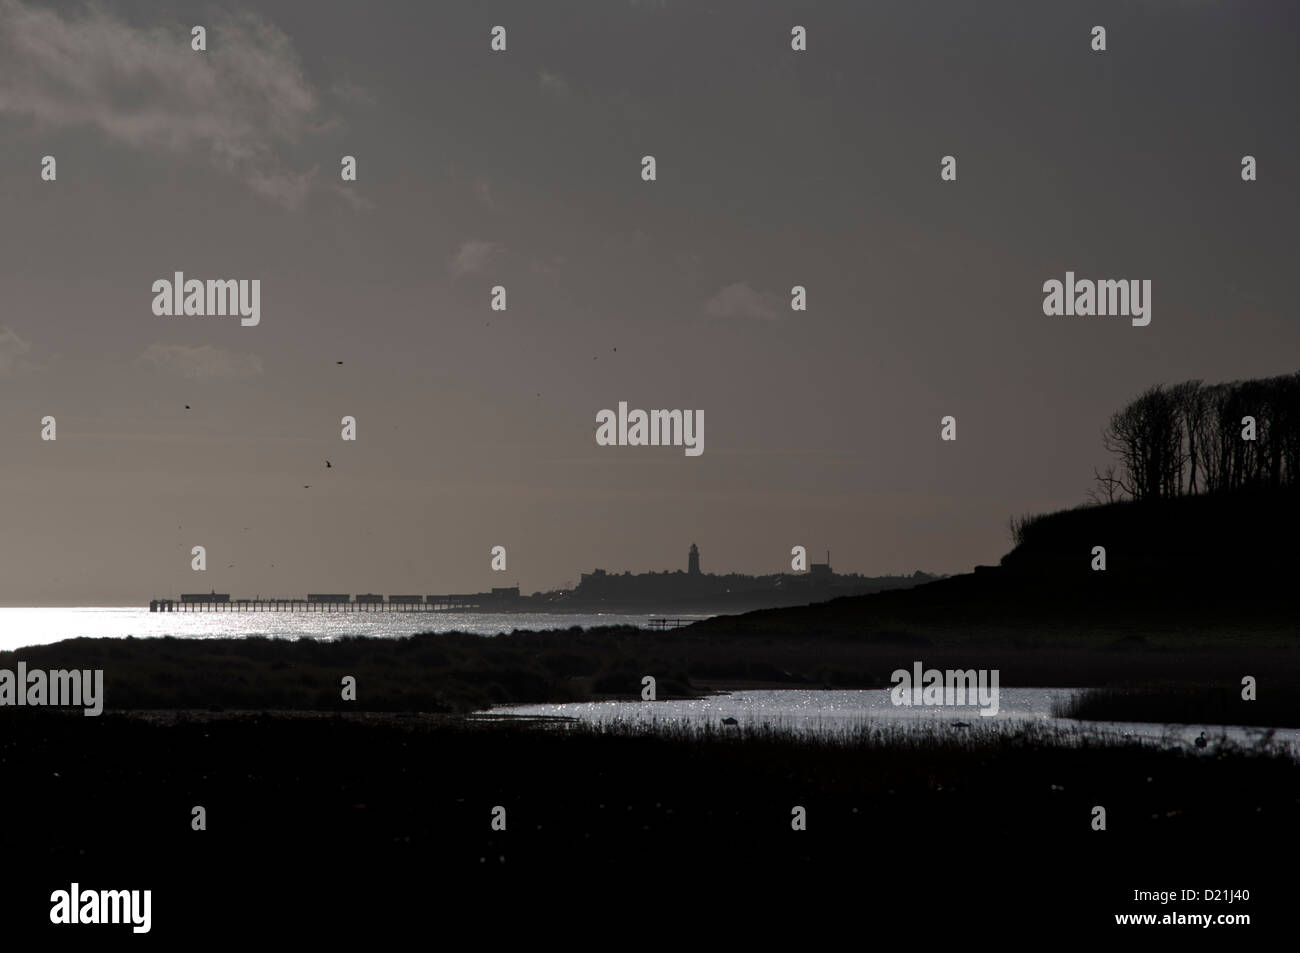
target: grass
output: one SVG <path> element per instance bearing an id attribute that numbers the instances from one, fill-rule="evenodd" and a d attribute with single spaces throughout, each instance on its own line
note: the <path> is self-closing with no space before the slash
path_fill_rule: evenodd
<path id="1" fill-rule="evenodd" d="M 13 669 L 20 658 L 32 669 L 104 669 L 106 710 L 217 709 L 468 712 L 496 705 L 639 697 L 642 675 L 654 674 L 659 698 L 694 697 L 711 691 L 755 687 L 871 689 L 889 687 L 891 673 L 920 659 L 928 668 L 998 668 L 1002 687 L 1103 687 L 1123 683 L 1178 680 L 1212 686 L 1214 691 L 1236 691 L 1241 673 L 1257 674 L 1267 706 L 1286 705 L 1282 686 L 1300 686 L 1300 652 L 1293 646 L 1217 645 L 1185 646 L 1175 651 L 1131 635 L 1079 645 L 995 640 L 938 643 L 746 629 L 742 616 L 730 623 L 653 633 L 626 626 L 515 633 L 493 637 L 456 633 L 414 635 L 406 638 L 278 639 L 259 637 L 205 639 L 76 639 L 0 653 L 0 668 Z M 356 701 L 341 699 L 341 681 L 348 674 L 358 680 Z"/>
<path id="2" fill-rule="evenodd" d="M 726 915 L 728 935 L 786 920 L 800 890 L 808 887 L 807 910 L 863 910 L 880 919 L 919 902 L 951 919 L 964 903 L 974 925 L 1000 913 L 1021 930 L 1034 909 L 1076 931 L 1128 906 L 1133 886 L 1220 883 L 1245 844 L 1294 842 L 1300 834 L 1300 765 L 1271 745 L 1217 745 L 1195 752 L 1038 726 L 1012 732 L 876 729 L 817 739 L 768 728 L 646 730 L 397 713 L 170 713 L 100 716 L 22 709 L 0 716 L 0 766 L 16 782 L 4 790 L 0 852 L 23 863 L 6 900 L 29 923 L 44 919 L 52 889 L 81 884 L 153 887 L 158 935 L 224 928 L 245 937 L 251 924 L 281 915 L 290 931 L 406 916 L 435 929 L 463 914 L 485 931 L 522 916 L 520 902 L 543 894 L 529 927 L 563 915 L 583 924 L 612 901 L 641 916 L 698 901 Z M 1268 880 L 1248 869 L 1229 878 L 1266 899 Z M 207 831 L 190 828 L 195 804 L 206 809 Z M 1104 835 L 1090 826 L 1097 805 L 1107 810 Z M 508 811 L 506 831 L 489 825 L 495 807 Z M 806 810 L 807 830 L 791 830 L 794 807 Z M 765 887 L 775 894 L 770 906 L 755 899 Z M 836 884 L 853 896 L 832 902 Z"/>
<path id="3" fill-rule="evenodd" d="M 1054 714 L 1059 717 L 1099 721 L 1117 721 L 1213 725 L 1260 726 L 1283 728 L 1300 728 L 1300 684 L 1261 674 L 1262 689 L 1255 700 L 1242 700 L 1240 686 L 1226 679 L 1218 684 L 1173 683 L 1135 684 L 1089 689 L 1054 706 Z"/>
<path id="4" fill-rule="evenodd" d="M 245 843 L 310 841 L 328 831 L 328 843 L 386 845 L 406 837 L 453 859 L 477 858 L 491 834 L 486 821 L 491 805 L 506 804 L 517 822 L 508 840 L 512 849 L 558 841 L 569 849 L 602 854 L 650 841 L 685 852 L 756 836 L 766 844 L 787 828 L 791 805 L 805 805 L 821 829 L 878 846 L 897 832 L 925 830 L 929 835 L 984 833 L 1085 838 L 1092 805 L 1107 805 L 1113 829 L 1158 834 L 1170 827 L 1226 835 L 1300 829 L 1296 807 L 1300 764 L 1269 741 L 1252 746 L 1224 742 L 1204 751 L 1168 748 L 1120 738 L 1094 738 L 1069 729 L 1031 725 L 1016 730 L 874 727 L 819 739 L 774 728 L 671 727 L 653 732 L 627 725 L 561 725 L 396 714 L 292 716 L 259 714 L 179 715 L 164 724 L 137 716 L 106 715 L 94 720 L 45 710 L 0 720 L 0 753 L 7 771 L 26 780 L 5 801 L 9 817 L 24 820 L 0 828 L 4 849 L 62 853 L 171 846 L 187 824 L 190 805 L 205 804 L 226 838 Z M 843 847 L 834 837 L 817 841 L 817 852 L 830 857 Z"/>
<path id="5" fill-rule="evenodd" d="M 537 729 L 599 738 L 608 741 L 628 741 L 652 737 L 683 746 L 802 747 L 814 757 L 849 751 L 858 755 L 879 754 L 895 757 L 915 752 L 926 756 L 975 755 L 986 757 L 1001 751 L 1016 751 L 1031 747 L 1045 750 L 1081 749 L 1157 753 L 1180 749 L 1192 751 L 1181 744 L 1060 724 L 1023 723 L 1013 727 L 975 720 L 966 728 L 956 728 L 949 723 L 924 721 L 904 724 L 866 722 L 813 729 L 776 722 L 745 723 L 735 726 L 670 719 L 647 721 L 617 718 L 593 722 L 577 719 L 543 716 L 535 721 Z M 1291 759 L 1297 753 L 1266 732 L 1248 743 L 1223 736 L 1213 739 L 1207 752 L 1194 752 L 1199 756 L 1274 756 Z M 471 723 L 500 716 L 479 716 L 470 719 Z"/>

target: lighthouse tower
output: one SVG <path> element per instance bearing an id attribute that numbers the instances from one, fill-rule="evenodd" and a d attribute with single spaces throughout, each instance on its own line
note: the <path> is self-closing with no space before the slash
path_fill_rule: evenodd
<path id="1" fill-rule="evenodd" d="M 700 575 L 700 566 L 699 551 L 697 545 L 692 543 L 689 551 L 688 560 L 688 573 L 691 575 Z"/>

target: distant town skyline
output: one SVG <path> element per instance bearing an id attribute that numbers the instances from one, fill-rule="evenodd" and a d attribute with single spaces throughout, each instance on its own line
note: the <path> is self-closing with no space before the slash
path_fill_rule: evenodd
<path id="1" fill-rule="evenodd" d="M 1294 4 L 1099 2 L 1082 10 L 1051 4 L 693 4 L 673 2 L 329 5 L 293 0 L 251 7 L 111 0 L 88 6 L 0 0 L 0 289 L 0 605 L 139 605 L 170 592 L 289 593 L 563 588 L 594 567 L 640 572 L 680 566 L 693 540 L 712 571 L 789 572 L 792 546 L 833 553 L 838 570 L 869 575 L 965 572 L 1009 551 L 1008 518 L 1081 504 L 1108 456 L 1100 438 L 1109 415 L 1153 383 L 1262 377 L 1294 371 L 1300 338 L 1293 297 L 1300 134 L 1290 116 L 1300 15 Z M 1141 317 L 1045 310 L 1046 281 L 1072 288 L 1073 278 L 1140 283 Z M 678 410 L 708 417 L 704 442 L 599 441 L 600 414 L 624 404 L 667 428 Z M 203 300 L 186 305 L 186 281 L 203 281 Z M 790 49 L 794 25 L 807 27 L 807 51 Z M 1108 29 L 1107 51 L 1090 49 L 1096 23 Z M 1258 180 L 1242 181 L 1244 155 L 1258 158 Z M 489 47 L 496 24 L 509 31 L 505 52 Z M 191 571 L 193 547 L 205 547 L 207 571 Z M 206 50 L 191 48 L 194 25 L 206 26 Z M 794 287 L 806 289 L 806 311 L 790 310 Z M 495 287 L 508 289 L 507 310 L 492 310 Z M 941 441 L 941 420 L 952 416 L 957 439 Z"/>
<path id="2" fill-rule="evenodd" d="M 568 584 L 547 590 L 533 590 L 541 593 L 563 591 L 577 588 L 590 577 L 625 575 L 655 575 L 679 573 L 692 576 L 746 576 L 753 578 L 787 575 L 812 578 L 834 574 L 844 576 L 862 575 L 855 573 L 836 573 L 830 563 L 830 553 L 826 553 L 824 563 L 809 562 L 806 553 L 792 559 L 786 570 L 770 573 L 744 573 L 734 570 L 709 571 L 701 568 L 699 547 L 693 543 L 688 550 L 686 566 L 665 567 L 637 572 L 593 566 L 590 572 L 581 572 L 578 585 Z M 428 594 L 393 595 L 399 590 L 371 592 L 357 590 L 356 592 L 327 594 L 306 593 L 307 601 L 340 601 L 348 598 L 385 597 L 390 601 L 401 602 L 424 599 Z M 210 587 L 207 591 L 197 590 L 181 594 L 179 598 L 208 595 L 223 597 L 242 598 L 239 594 L 217 591 Z M 267 599 L 296 595 L 287 593 L 263 593 L 257 592 L 243 597 Z M 517 586 L 497 586 L 479 592 L 511 590 L 517 594 L 531 594 Z M 894 573 L 880 574 L 885 577 L 913 576 L 924 571 L 918 570 L 911 573 Z M 449 590 L 440 590 L 439 595 L 448 594 Z M 797 562 L 802 568 L 794 568 Z"/>

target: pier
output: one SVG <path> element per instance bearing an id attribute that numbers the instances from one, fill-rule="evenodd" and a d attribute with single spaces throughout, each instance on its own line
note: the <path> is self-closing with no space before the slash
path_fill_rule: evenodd
<path id="1" fill-rule="evenodd" d="M 150 612 L 320 612 L 324 613 L 391 612 L 426 612 L 455 610 L 508 609 L 518 596 L 517 590 L 513 590 L 513 597 L 496 593 L 384 596 L 371 593 L 359 594 L 354 598 L 347 594 L 310 594 L 305 598 L 272 598 L 232 599 L 228 593 L 182 594 L 181 599 L 152 599 L 149 604 Z"/>

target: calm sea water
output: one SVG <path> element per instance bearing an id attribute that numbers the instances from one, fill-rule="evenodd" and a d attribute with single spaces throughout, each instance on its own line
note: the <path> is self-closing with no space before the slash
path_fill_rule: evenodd
<path id="1" fill-rule="evenodd" d="M 304 612 L 195 612 L 150 613 L 147 608 L 116 607 L 81 607 L 73 608 L 0 608 L 0 651 L 77 637 L 147 637 L 170 636 L 189 638 L 250 636 L 335 638 L 348 635 L 400 637 L 419 632 L 459 631 L 487 636 L 523 629 L 541 630 L 610 625 L 645 626 L 652 615 L 595 613 L 589 614 L 415 612 L 336 613 Z M 708 616 L 675 615 L 671 618 L 703 618 Z"/>
<path id="2" fill-rule="evenodd" d="M 1090 722 L 1056 718 L 1052 713 L 1054 702 L 1067 700 L 1082 689 L 1062 688 L 1001 688 L 998 715 L 981 716 L 977 707 L 906 707 L 893 705 L 888 689 L 868 690 L 753 690 L 686 700 L 537 704 L 496 707 L 490 711 L 494 715 L 570 717 L 588 723 L 633 725 L 650 729 L 681 726 L 721 728 L 722 719 L 732 717 L 742 726 L 766 726 L 830 737 L 878 727 L 980 732 L 1013 729 L 1030 721 L 1076 733 L 1080 739 L 1114 736 L 1190 746 L 1203 730 L 1210 739 L 1225 733 L 1232 742 L 1250 743 L 1259 737 L 1261 729 L 1204 725 L 1167 725 L 1150 723 Z M 1300 754 L 1300 729 L 1276 729 L 1274 741 L 1289 747 L 1293 755 Z"/>

